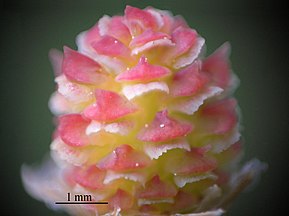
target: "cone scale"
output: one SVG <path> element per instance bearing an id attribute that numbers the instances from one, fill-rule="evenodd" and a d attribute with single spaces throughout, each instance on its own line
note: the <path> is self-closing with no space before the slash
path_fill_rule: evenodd
<path id="1" fill-rule="evenodd" d="M 57 118 L 56 128 L 51 146 L 50 159 L 40 168 L 36 169 L 26 166 L 22 166 L 22 177 L 26 190 L 34 197 L 43 201 L 53 208 L 62 209 L 72 215 L 171 215 L 178 214 L 201 215 L 221 215 L 229 202 L 264 169 L 264 165 L 257 160 L 252 160 L 240 169 L 239 163 L 242 152 L 242 143 L 239 127 L 239 118 L 237 110 L 237 102 L 232 95 L 238 80 L 231 70 L 229 59 L 230 46 L 227 42 L 209 56 L 204 57 L 204 39 L 179 16 L 174 16 L 169 12 L 150 7 L 143 9 L 127 6 L 123 16 L 104 16 L 90 29 L 79 34 L 77 40 L 78 51 L 65 46 L 63 52 L 52 50 L 50 55 L 56 76 L 57 90 L 52 96 L 49 103 L 51 110 Z M 68 192 L 71 196 L 82 194 L 91 195 L 93 202 L 108 202 L 108 205 L 85 204 L 56 206 L 55 201 L 67 201 Z"/>

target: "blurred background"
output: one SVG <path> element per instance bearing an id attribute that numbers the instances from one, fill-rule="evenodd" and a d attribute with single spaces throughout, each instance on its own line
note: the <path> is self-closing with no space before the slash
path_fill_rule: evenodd
<path id="1" fill-rule="evenodd" d="M 278 1 L 220 0 L 216 1 L 202 0 L 179 0 L 175 1 L 163 0 L 156 1 L 84 0 L 79 1 L 51 0 L 42 1 L 32 0 L 19 1 L 9 0 L 1 2 L 1 45 L 0 49 L 1 109 L 1 184 L 0 193 L 2 198 L 0 215 L 39 215 L 43 216 L 58 215 L 66 215 L 62 213 L 56 213 L 48 209 L 44 204 L 33 199 L 24 191 L 20 177 L 20 168 L 22 164 L 31 164 L 40 163 L 42 159 L 48 152 L 53 130 L 52 117 L 47 105 L 49 97 L 55 88 L 53 72 L 48 59 L 48 51 L 52 48 L 62 49 L 64 44 L 76 49 L 74 40 L 78 33 L 91 27 L 100 18 L 105 14 L 112 15 L 121 14 L 127 4 L 142 8 L 149 6 L 169 10 L 174 14 L 181 14 L 192 28 L 196 29 L 206 40 L 208 54 L 228 40 L 232 46 L 231 60 L 233 69 L 240 79 L 241 83 L 235 94 L 242 110 L 243 136 L 245 140 L 245 153 L 244 161 L 256 157 L 269 164 L 269 168 L 257 186 L 250 192 L 241 194 L 231 208 L 228 214 L 233 216 L 256 215 L 281 215 L 288 201 L 287 191 L 289 182 L 288 175 L 289 163 L 288 159 L 289 109 L 288 48 L 288 24 L 283 17 L 288 8 L 284 1 Z"/>

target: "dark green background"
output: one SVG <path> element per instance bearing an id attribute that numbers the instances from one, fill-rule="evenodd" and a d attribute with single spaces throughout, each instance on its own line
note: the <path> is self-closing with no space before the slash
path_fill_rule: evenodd
<path id="1" fill-rule="evenodd" d="M 244 127 L 243 135 L 246 142 L 246 152 L 245 159 L 256 157 L 269 164 L 269 170 L 263 176 L 257 187 L 251 192 L 242 194 L 233 205 L 229 214 L 233 216 L 254 215 L 280 215 L 288 200 L 287 191 L 289 182 L 288 175 L 288 143 L 289 125 L 288 104 L 289 100 L 288 93 L 288 26 L 283 17 L 287 6 L 281 1 L 222 0 L 218 1 L 211 0 L 145 1 L 114 1 L 110 0 L 100 1 L 71 1 L 67 0 L 49 1 L 30 1 L 1 1 L 1 61 L 0 65 L 1 93 L 1 184 L 0 191 L 2 199 L 0 215 L 57 215 L 49 210 L 41 203 L 28 196 L 23 189 L 20 178 L 20 168 L 23 163 L 31 164 L 41 161 L 43 157 L 49 150 L 49 146 L 53 129 L 52 116 L 47 107 L 48 100 L 55 87 L 53 80 L 53 73 L 47 56 L 49 49 L 54 47 L 60 49 L 65 45 L 75 48 L 74 39 L 79 32 L 88 29 L 104 14 L 112 15 L 121 13 L 127 3 L 142 8 L 149 5 L 183 15 L 191 27 L 195 28 L 205 38 L 209 54 L 225 41 L 230 41 L 232 48 L 232 53 L 231 57 L 233 68 L 241 80 L 241 84 L 236 93 L 242 112 L 242 120 Z"/>

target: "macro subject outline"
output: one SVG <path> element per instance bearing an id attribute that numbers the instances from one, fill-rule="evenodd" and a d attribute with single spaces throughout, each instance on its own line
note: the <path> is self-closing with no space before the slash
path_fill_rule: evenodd
<path id="1" fill-rule="evenodd" d="M 233 94 L 239 80 L 232 71 L 229 60 L 230 44 L 226 42 L 210 55 L 205 54 L 205 39 L 180 16 L 174 16 L 170 12 L 149 7 L 143 9 L 127 6 L 123 16 L 104 16 L 93 26 L 76 37 L 77 51 L 64 45 L 63 51 L 51 50 L 50 57 L 54 70 L 57 87 L 49 102 L 49 106 L 56 119 L 56 127 L 50 147 L 50 156 L 41 167 L 35 169 L 23 164 L 21 171 L 22 178 L 25 189 L 33 197 L 44 202 L 53 209 L 61 209 L 72 215 L 223 215 L 231 201 L 264 171 L 266 166 L 255 158 L 241 166 L 243 143 L 241 136 L 238 104 Z M 81 203 L 59 205 L 72 200 Z"/>

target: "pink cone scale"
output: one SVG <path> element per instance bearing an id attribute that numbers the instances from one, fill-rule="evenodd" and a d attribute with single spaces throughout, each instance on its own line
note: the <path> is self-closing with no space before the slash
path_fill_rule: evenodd
<path id="1" fill-rule="evenodd" d="M 256 178 L 265 166 L 257 160 L 249 161 L 242 169 L 238 162 L 242 153 L 242 141 L 240 137 L 238 105 L 232 94 L 237 84 L 236 77 L 232 72 L 229 60 L 230 44 L 226 43 L 206 58 L 201 55 L 205 40 L 179 16 L 175 16 L 168 12 L 149 7 L 143 9 L 127 6 L 123 16 L 104 16 L 92 27 L 77 37 L 77 51 L 64 46 L 63 54 L 55 49 L 49 53 L 55 72 L 58 88 L 53 94 L 49 103 L 51 110 L 57 118 L 56 129 L 51 146 L 51 157 L 44 168 L 34 169 L 27 166 L 22 166 L 22 177 L 25 188 L 32 196 L 54 207 L 56 201 L 66 201 L 68 194 L 90 194 L 96 202 L 108 202 L 108 205 L 70 205 L 56 206 L 73 215 L 222 215 L 227 205 L 241 190 L 240 188 Z"/>

